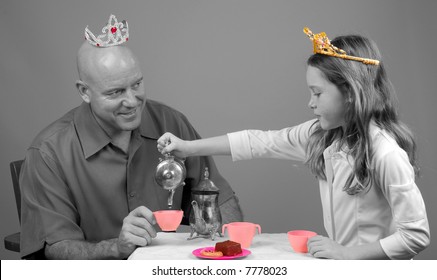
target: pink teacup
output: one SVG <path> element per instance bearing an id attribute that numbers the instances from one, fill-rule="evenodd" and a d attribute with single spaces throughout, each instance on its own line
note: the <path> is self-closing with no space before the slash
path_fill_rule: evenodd
<path id="1" fill-rule="evenodd" d="M 294 251 L 298 253 L 307 253 L 308 251 L 307 243 L 309 238 L 310 238 L 317 235 L 317 233 L 311 231 L 303 230 L 292 230 L 294 231 L 289 231 L 287 234 L 290 244 Z"/>
<path id="2" fill-rule="evenodd" d="M 158 224 L 162 231 L 175 231 L 179 226 L 182 220 L 183 215 L 183 211 L 181 210 L 160 210 L 153 212 L 153 213 L 155 217 Z"/>
<path id="3" fill-rule="evenodd" d="M 252 240 L 256 232 L 256 229 L 258 229 L 258 233 L 261 234 L 261 229 L 260 225 L 251 223 L 249 222 L 232 222 L 234 223 L 224 224 L 222 228 L 222 234 L 224 234 L 226 228 L 228 229 L 228 233 L 230 240 L 236 242 L 240 243 L 241 247 L 244 248 L 249 248 L 252 242 Z"/>

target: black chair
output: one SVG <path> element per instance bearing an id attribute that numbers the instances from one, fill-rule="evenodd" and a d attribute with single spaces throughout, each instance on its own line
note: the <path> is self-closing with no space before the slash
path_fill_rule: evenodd
<path id="1" fill-rule="evenodd" d="M 17 209 L 18 217 L 21 224 L 21 195 L 19 183 L 19 177 L 23 160 L 19 160 L 10 163 L 10 167 L 11 175 L 14 191 Z M 12 251 L 16 252 L 20 252 L 20 232 L 18 232 L 13 234 L 9 235 L 4 238 L 4 245 L 6 249 Z"/>

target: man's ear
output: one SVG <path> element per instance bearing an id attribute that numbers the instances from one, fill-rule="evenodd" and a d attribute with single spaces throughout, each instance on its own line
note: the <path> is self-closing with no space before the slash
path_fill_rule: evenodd
<path id="1" fill-rule="evenodd" d="M 87 103 L 90 103 L 90 91 L 88 87 L 83 81 L 79 80 L 76 81 L 76 86 L 82 99 Z"/>

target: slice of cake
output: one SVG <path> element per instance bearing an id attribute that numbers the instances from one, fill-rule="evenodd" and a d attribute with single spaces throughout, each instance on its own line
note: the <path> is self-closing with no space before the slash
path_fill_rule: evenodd
<path id="1" fill-rule="evenodd" d="M 224 256 L 234 256 L 242 253 L 241 244 L 233 241 L 227 240 L 228 241 L 221 242 L 217 242 L 215 246 L 215 251 L 220 251 L 222 252 Z"/>

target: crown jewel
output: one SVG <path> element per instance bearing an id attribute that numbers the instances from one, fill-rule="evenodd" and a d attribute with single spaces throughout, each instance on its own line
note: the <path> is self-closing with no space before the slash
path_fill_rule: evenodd
<path id="1" fill-rule="evenodd" d="M 320 32 L 322 33 L 314 34 L 308 27 L 304 27 L 303 31 L 313 42 L 313 48 L 314 53 L 324 54 L 325 55 L 337 57 L 345 59 L 357 61 L 361 62 L 365 64 L 379 65 L 379 61 L 374 59 L 364 58 L 347 55 L 345 51 L 332 45 L 325 32 Z"/>
<path id="2" fill-rule="evenodd" d="M 107 47 L 119 45 L 127 41 L 129 36 L 128 29 L 128 24 L 124 19 L 122 22 L 118 22 L 116 17 L 114 15 L 110 15 L 107 25 L 102 28 L 102 34 L 96 37 L 88 28 L 88 25 L 85 29 L 85 37 L 88 42 L 93 45 L 99 47 Z"/>

